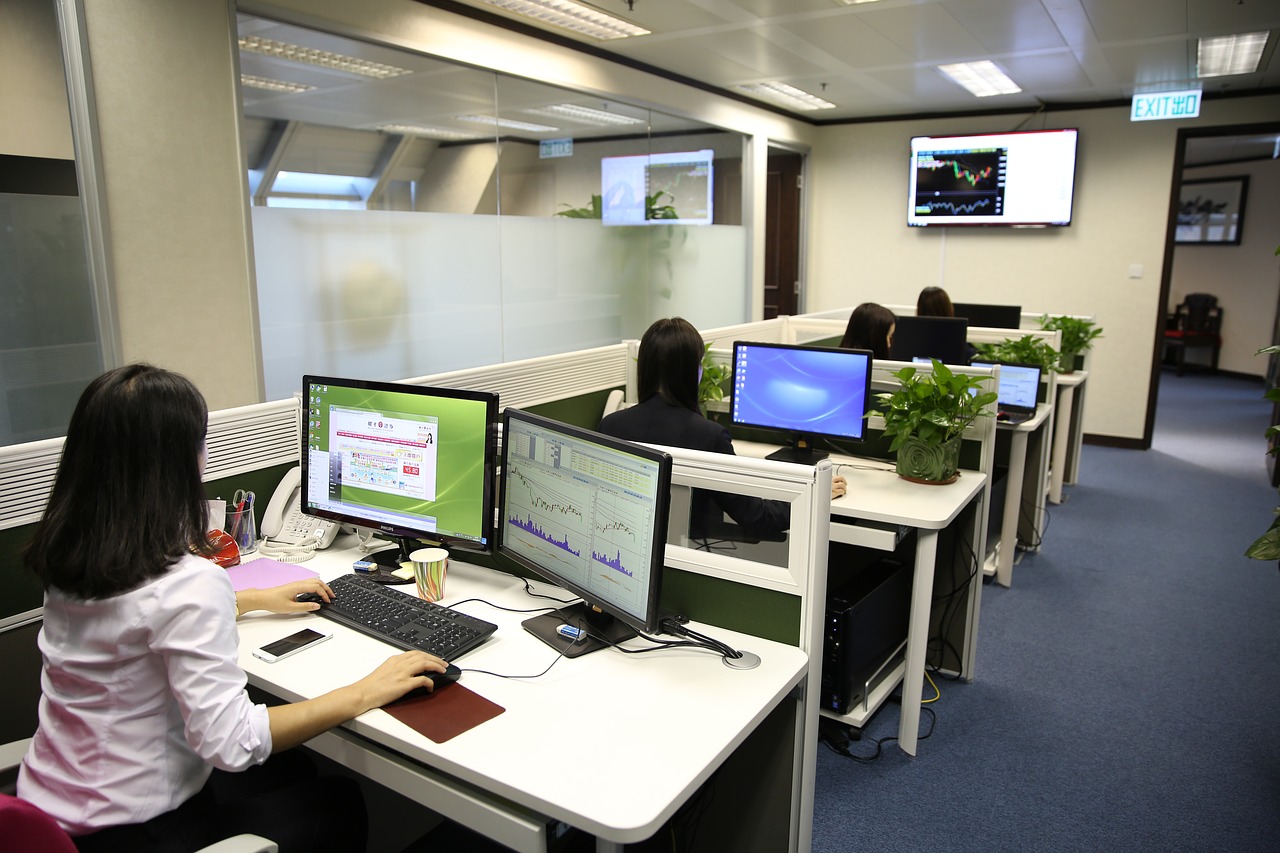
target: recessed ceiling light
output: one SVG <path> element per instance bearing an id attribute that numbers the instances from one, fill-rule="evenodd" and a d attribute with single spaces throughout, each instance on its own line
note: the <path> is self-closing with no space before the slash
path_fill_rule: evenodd
<path id="1" fill-rule="evenodd" d="M 614 39 L 651 34 L 648 30 L 589 6 L 569 0 L 481 0 L 481 2 L 516 13 L 535 20 L 564 28 L 571 31 L 601 39 Z"/>
<path id="2" fill-rule="evenodd" d="M 378 125 L 375 129 L 383 132 L 404 135 L 409 135 L 451 141 L 472 140 L 477 138 L 476 134 L 453 130 L 419 125 L 393 123 Z"/>
<path id="3" fill-rule="evenodd" d="M 1008 77 L 992 61 L 983 61 L 938 66 L 939 71 L 978 97 L 984 97 L 1022 92 L 1021 88 Z"/>
<path id="4" fill-rule="evenodd" d="M 1197 54 L 1197 76 L 1201 78 L 1251 73 L 1257 70 L 1269 33 L 1264 31 L 1217 37 L 1199 39 Z"/>
<path id="5" fill-rule="evenodd" d="M 471 122 L 504 128 L 532 132 L 545 132 L 559 130 L 556 127 L 512 120 L 496 118 L 491 116 L 477 114 L 455 116 L 455 120 Z"/>
<path id="6" fill-rule="evenodd" d="M 866 3 L 879 2 L 879 0 L 835 0 L 837 5 L 856 5 Z"/>
<path id="7" fill-rule="evenodd" d="M 568 118 L 582 123 L 606 126 L 613 126 L 645 124 L 643 119 L 588 107 L 565 103 L 550 105 L 540 108 L 530 108 L 522 111 L 531 114 L 562 118 Z"/>
<path id="8" fill-rule="evenodd" d="M 243 74 L 239 76 L 242 86 L 269 91 L 289 93 L 299 93 L 313 90 L 317 87 Z"/>
<path id="9" fill-rule="evenodd" d="M 412 73 L 410 70 L 335 53 L 253 36 L 243 36 L 238 39 L 241 50 L 296 62 L 338 70 L 378 79 L 384 79 Z"/>
<path id="10" fill-rule="evenodd" d="M 742 84 L 734 87 L 739 90 L 776 103 L 780 105 L 807 111 L 834 108 L 835 104 L 797 88 L 781 82 L 764 82 L 753 84 Z"/>

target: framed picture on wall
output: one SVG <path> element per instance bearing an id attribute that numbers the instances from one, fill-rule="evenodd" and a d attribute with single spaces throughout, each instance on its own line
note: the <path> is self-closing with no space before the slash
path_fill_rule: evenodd
<path id="1" fill-rule="evenodd" d="M 1184 181 L 1181 186 L 1177 218 L 1175 243 L 1183 244 L 1240 245 L 1248 183 L 1248 175 L 1219 178 Z"/>

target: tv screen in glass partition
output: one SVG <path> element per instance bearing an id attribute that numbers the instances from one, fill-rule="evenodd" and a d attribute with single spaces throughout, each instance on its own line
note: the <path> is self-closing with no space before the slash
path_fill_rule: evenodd
<path id="1" fill-rule="evenodd" d="M 601 206 L 603 225 L 654 225 L 669 224 L 708 225 L 713 223 L 713 149 L 603 158 Z"/>
<path id="2" fill-rule="evenodd" d="M 941 137 L 918 137 L 911 139 L 911 164 L 909 182 L 908 224 L 912 226 L 953 225 L 994 225 L 1027 226 L 1067 225 L 1071 223 L 1078 132 L 1072 129 Z"/>

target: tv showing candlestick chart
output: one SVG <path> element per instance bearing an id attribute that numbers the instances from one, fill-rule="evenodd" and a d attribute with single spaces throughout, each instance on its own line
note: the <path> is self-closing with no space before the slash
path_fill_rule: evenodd
<path id="1" fill-rule="evenodd" d="M 658 624 L 658 599 L 664 561 L 672 458 L 666 453 L 508 407 L 503 414 L 503 461 L 500 478 L 499 553 L 582 598 L 586 604 L 558 610 L 550 620 L 540 619 L 555 643 L 566 635 L 554 633 L 562 626 L 600 634 L 613 643 L 637 630 L 656 631 Z M 614 625 L 611 616 L 630 628 Z"/>
<path id="2" fill-rule="evenodd" d="M 911 139 L 911 165 L 909 183 L 908 224 L 913 226 L 956 225 L 1063 226 L 1071 223 L 1078 131 L 1069 129 L 942 137 L 918 137 Z"/>

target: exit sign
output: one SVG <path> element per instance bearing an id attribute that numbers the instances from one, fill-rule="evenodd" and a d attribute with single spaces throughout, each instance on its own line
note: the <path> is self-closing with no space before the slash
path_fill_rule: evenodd
<path id="1" fill-rule="evenodd" d="M 1141 121 L 1188 118 L 1198 117 L 1200 109 L 1201 90 L 1189 90 L 1185 91 L 1138 94 L 1133 95 L 1131 111 L 1131 121 Z"/>
<path id="2" fill-rule="evenodd" d="M 573 138 L 559 138 L 561 139 L 542 140 L 539 144 L 539 151 L 540 159 L 567 157 L 573 156 Z"/>

